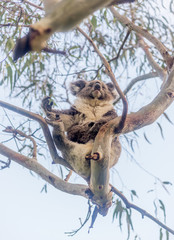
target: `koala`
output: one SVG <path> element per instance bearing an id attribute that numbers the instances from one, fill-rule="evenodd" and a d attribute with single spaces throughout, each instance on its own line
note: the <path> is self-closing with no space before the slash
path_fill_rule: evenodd
<path id="1" fill-rule="evenodd" d="M 104 124 L 118 116 L 113 106 L 113 103 L 117 95 L 117 93 L 112 83 L 108 83 L 106 84 L 101 81 L 97 80 L 87 81 L 83 80 L 79 80 L 71 83 L 70 88 L 71 93 L 76 97 L 75 101 L 71 108 L 66 110 L 56 110 L 52 108 L 53 103 L 49 97 L 45 97 L 42 101 L 42 107 L 47 117 L 46 121 L 53 127 L 53 138 L 57 148 L 60 150 L 64 158 L 70 163 L 76 173 L 76 170 L 79 175 L 79 168 L 80 170 L 80 175 L 86 179 L 89 179 L 90 175 L 90 162 L 87 157 L 91 154 L 95 138 L 99 130 Z M 116 164 L 120 155 L 121 151 L 121 146 L 118 139 L 116 138 L 112 140 L 111 146 L 110 167 Z"/>

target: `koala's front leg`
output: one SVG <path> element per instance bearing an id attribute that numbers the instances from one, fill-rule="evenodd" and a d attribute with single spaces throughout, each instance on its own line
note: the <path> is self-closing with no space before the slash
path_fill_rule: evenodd
<path id="1" fill-rule="evenodd" d="M 65 131 L 63 122 L 60 120 L 54 120 L 46 119 L 46 122 L 53 127 L 53 133 L 52 131 L 54 141 L 56 145 L 56 146 L 61 152 L 65 152 L 70 150 L 73 146 L 74 147 L 72 142 L 68 140 L 65 134 Z"/>
<path id="2" fill-rule="evenodd" d="M 47 117 L 51 120 L 59 120 L 60 118 L 60 111 L 56 110 L 54 110 L 52 109 L 53 103 L 53 102 L 50 97 L 45 97 L 42 101 L 41 107 L 42 107 Z"/>

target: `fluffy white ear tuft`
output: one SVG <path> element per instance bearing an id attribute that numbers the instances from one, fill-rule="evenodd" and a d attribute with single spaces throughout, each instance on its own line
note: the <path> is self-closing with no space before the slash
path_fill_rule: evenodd
<path id="1" fill-rule="evenodd" d="M 118 95 L 118 93 L 113 84 L 114 83 L 109 82 L 111 83 L 108 83 L 106 84 L 109 90 L 112 94 L 115 99 Z"/>
<path id="2" fill-rule="evenodd" d="M 78 80 L 78 81 L 70 83 L 70 90 L 72 94 L 76 96 L 86 85 L 88 83 L 84 80 Z"/>

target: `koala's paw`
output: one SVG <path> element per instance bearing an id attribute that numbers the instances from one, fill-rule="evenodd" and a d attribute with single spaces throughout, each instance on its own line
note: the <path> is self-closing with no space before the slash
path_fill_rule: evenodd
<path id="1" fill-rule="evenodd" d="M 48 97 L 44 97 L 44 99 L 42 101 L 42 105 L 41 105 L 45 112 L 48 112 L 46 111 L 50 112 L 52 110 L 53 102 L 50 97 L 46 96 Z"/>
<path id="2" fill-rule="evenodd" d="M 57 119 L 51 119 L 45 118 L 45 120 L 47 123 L 48 124 L 52 126 L 59 126 L 62 121 L 60 120 L 62 119 L 55 120 Z"/>
<path id="3" fill-rule="evenodd" d="M 53 102 L 50 97 L 45 97 L 42 101 L 42 105 L 41 105 L 46 114 L 46 115 L 50 120 L 55 121 L 53 120 L 58 120 L 60 119 L 59 112 L 60 111 L 52 109 L 53 103 Z"/>

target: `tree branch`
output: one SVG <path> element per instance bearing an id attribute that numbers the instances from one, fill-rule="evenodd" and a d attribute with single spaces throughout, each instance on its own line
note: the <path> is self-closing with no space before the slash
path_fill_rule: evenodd
<path id="1" fill-rule="evenodd" d="M 26 3 L 32 6 L 41 10 L 43 10 L 43 7 L 37 5 L 29 1 L 25 0 L 21 1 L 24 3 Z"/>
<path id="2" fill-rule="evenodd" d="M 37 145 L 33 137 L 30 136 L 26 134 L 19 130 L 15 129 L 14 130 L 11 126 L 7 126 L 9 127 L 5 127 L 7 128 L 3 130 L 3 132 L 12 133 L 14 137 L 16 137 L 19 141 L 21 141 L 21 139 L 17 138 L 17 135 L 19 135 L 25 138 L 23 140 L 26 138 L 30 139 L 30 140 L 33 144 L 33 158 L 37 159 Z"/>
<path id="3" fill-rule="evenodd" d="M 55 163 L 58 163 L 71 169 L 73 168 L 61 157 L 57 154 L 57 151 L 54 143 L 50 132 L 47 124 L 44 118 L 39 115 L 28 111 L 21 108 L 15 106 L 2 101 L 0 101 L 0 106 L 8 109 L 12 111 L 27 117 L 36 121 L 40 124 L 44 134 L 46 141 L 48 145 L 49 150 L 52 158 Z"/>
<path id="4" fill-rule="evenodd" d="M 161 79 L 164 83 L 165 82 L 167 75 L 167 71 L 163 69 L 157 64 L 153 58 L 153 57 L 150 51 L 149 52 L 149 47 L 142 37 L 140 37 L 142 36 L 138 34 L 139 41 L 139 45 L 144 51 L 150 64 L 154 70 L 158 73 L 158 75 Z"/>
<path id="5" fill-rule="evenodd" d="M 28 169 L 31 170 L 36 173 L 43 179 L 49 183 L 56 188 L 64 192 L 75 195 L 84 196 L 82 197 L 88 198 L 86 191 L 88 188 L 88 186 L 80 184 L 73 184 L 66 182 L 60 178 L 50 172 L 40 164 L 37 162 L 35 158 L 30 158 L 16 152 L 10 149 L 4 145 L 0 143 L 0 154 L 1 154 L 23 166 Z"/>
<path id="6" fill-rule="evenodd" d="M 160 115 L 164 113 L 164 112 L 174 100 L 174 66 L 173 66 L 167 80 L 163 86 L 163 87 L 159 93 L 152 102 L 142 108 L 137 112 L 129 114 L 127 116 L 124 128 L 122 130 L 122 134 L 134 131 L 148 125 L 152 124 Z M 118 126 L 120 119 L 120 117 L 117 118 L 112 120 L 100 128 L 100 129 L 99 133 L 104 131 L 105 127 L 112 128 L 112 130 L 117 126 Z"/>
<path id="7" fill-rule="evenodd" d="M 143 219 L 145 215 L 147 217 L 149 218 L 163 228 L 169 232 L 173 235 L 174 235 L 174 230 L 171 229 L 158 220 L 150 214 L 143 209 L 139 207 L 134 204 L 130 203 L 124 195 L 118 190 L 114 187 L 112 186 L 111 188 L 114 193 L 121 198 L 124 203 L 125 203 L 127 209 L 128 208 L 132 208 L 141 213 Z"/>
<path id="8" fill-rule="evenodd" d="M 154 44 L 154 45 L 158 50 L 162 56 L 165 61 L 168 68 L 169 69 L 171 69 L 173 65 L 174 59 L 174 58 L 170 56 L 168 52 L 166 47 L 155 37 L 147 31 L 147 30 L 135 25 L 134 23 L 130 21 L 127 17 L 119 14 L 114 7 L 109 7 L 110 10 L 115 18 L 119 20 L 119 21 L 130 29 L 134 31 L 138 34 L 139 34 L 148 40 L 152 43 Z"/>
<path id="9" fill-rule="evenodd" d="M 14 61 L 23 56 L 30 51 L 41 51 L 45 46 L 46 42 L 54 32 L 59 31 L 66 31 L 74 27 L 78 24 L 85 18 L 91 14 L 95 11 L 112 3 L 116 4 L 117 3 L 119 4 L 132 1 L 130 0 L 95 0 L 91 1 L 85 0 L 65 0 L 63 1 L 44 1 L 46 16 L 39 21 L 31 25 L 29 33 L 24 37 L 18 40 L 15 47 L 14 52 Z M 29 1 L 24 1 L 31 5 L 32 5 Z M 38 7 L 36 8 L 43 9 L 35 5 L 33 6 Z"/>

